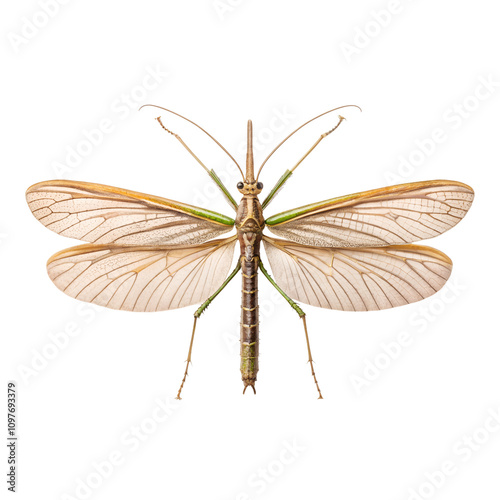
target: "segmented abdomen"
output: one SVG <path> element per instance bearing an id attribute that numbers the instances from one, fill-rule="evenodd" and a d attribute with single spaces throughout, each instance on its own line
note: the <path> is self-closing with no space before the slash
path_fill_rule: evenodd
<path id="1" fill-rule="evenodd" d="M 245 389 L 250 385 L 255 392 L 254 386 L 257 376 L 258 369 L 259 331 L 258 290 L 258 275 L 259 257 L 255 255 L 248 261 L 246 255 L 241 255 L 242 281 L 241 329 L 240 341 L 241 345 L 240 351 L 241 357 L 241 371 Z"/>

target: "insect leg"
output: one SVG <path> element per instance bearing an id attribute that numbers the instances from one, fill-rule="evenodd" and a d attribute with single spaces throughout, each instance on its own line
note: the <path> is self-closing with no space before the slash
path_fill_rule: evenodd
<path id="1" fill-rule="evenodd" d="M 220 189 L 227 200 L 233 209 L 238 210 L 238 205 L 227 189 L 224 185 L 221 180 L 213 170 L 209 170 L 193 152 L 186 144 L 179 135 L 166 128 L 161 121 L 161 117 L 157 117 L 156 119 L 164 130 L 174 136 L 193 157 L 202 167 L 205 170 Z"/>
<path id="2" fill-rule="evenodd" d="M 234 277 L 238 273 L 241 268 L 241 263 L 238 258 L 238 263 L 233 271 L 215 293 L 210 297 L 198 308 L 194 314 L 194 322 L 186 364 L 186 368 L 184 374 L 176 399 L 181 399 L 181 393 L 188 374 L 188 369 L 191 362 L 191 357 L 196 325 L 198 319 L 204 311 L 216 297 Z"/>
<path id="3" fill-rule="evenodd" d="M 282 188 L 287 180 L 290 178 L 293 172 L 303 161 L 318 145 L 322 140 L 336 130 L 345 118 L 339 115 L 339 121 L 335 127 L 328 131 L 322 134 L 319 138 L 313 145 L 298 162 L 292 169 L 286 171 L 278 181 L 271 191 L 262 204 L 262 208 L 265 209 Z"/>
<path id="4" fill-rule="evenodd" d="M 318 391 L 319 395 L 319 399 L 323 399 L 316 376 L 314 371 L 313 362 L 310 345 L 307 328 L 306 321 L 306 315 L 300 307 L 289 297 L 286 294 L 277 284 L 270 275 L 264 267 L 261 260 L 259 262 L 259 267 L 263 274 L 278 291 L 296 312 L 303 321 L 304 328 L 306 339 L 308 354 L 308 362 L 310 363 L 312 375 Z"/>

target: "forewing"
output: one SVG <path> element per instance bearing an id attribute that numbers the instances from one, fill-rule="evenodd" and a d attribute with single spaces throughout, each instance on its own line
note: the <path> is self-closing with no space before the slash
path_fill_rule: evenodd
<path id="1" fill-rule="evenodd" d="M 444 285 L 451 273 L 452 262 L 445 254 L 429 247 L 409 245 L 354 249 L 322 248 L 307 246 L 288 241 L 264 237 L 264 244 L 274 277 L 277 283 L 292 299 L 323 308 L 351 311 L 366 311 L 386 309 L 407 304 L 421 300 L 435 293 Z"/>
<path id="2" fill-rule="evenodd" d="M 167 244 L 171 245 L 184 244 L 198 244 L 218 236 L 231 230 L 234 224 L 234 219 L 210 211 L 158 197 L 98 184 L 60 180 L 37 183 L 28 189 L 26 195 L 29 206 L 35 217 L 45 226 L 55 232 L 65 236 L 96 244 L 145 245 Z"/>
<path id="3" fill-rule="evenodd" d="M 192 246 L 139 246 L 135 247 L 112 245 L 84 245 L 71 248 L 58 253 L 51 257 L 47 264 L 48 274 L 57 287 L 71 297 L 87 302 L 114 309 L 133 311 L 159 311 L 173 309 L 203 302 L 218 289 L 228 274 L 232 259 L 236 237 Z"/>
<path id="4" fill-rule="evenodd" d="M 388 187 L 324 201 L 278 214 L 267 219 L 266 224 L 273 233 L 282 237 L 302 244 L 326 247 L 352 247 L 383 246 L 415 242 L 436 236 L 446 231 L 458 223 L 466 214 L 472 203 L 474 195 L 472 188 L 459 182 L 439 180 L 404 184 Z"/>

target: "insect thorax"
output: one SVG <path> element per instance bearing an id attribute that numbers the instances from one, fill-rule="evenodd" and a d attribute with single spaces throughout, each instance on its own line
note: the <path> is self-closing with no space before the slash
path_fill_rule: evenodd
<path id="1" fill-rule="evenodd" d="M 260 202 L 256 196 L 244 196 L 239 205 L 235 221 L 235 227 L 236 227 L 241 248 L 241 253 L 245 255 L 250 255 L 249 247 L 251 247 L 251 253 L 257 255 L 263 229 L 265 225 L 262 208 Z"/>

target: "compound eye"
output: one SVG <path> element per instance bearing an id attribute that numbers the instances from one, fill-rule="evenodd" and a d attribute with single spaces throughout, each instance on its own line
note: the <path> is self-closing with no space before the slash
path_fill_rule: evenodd
<path id="1" fill-rule="evenodd" d="M 263 188 L 263 184 L 262 182 L 258 182 L 257 185 L 257 189 L 262 190 Z"/>
<path id="2" fill-rule="evenodd" d="M 240 190 L 244 188 L 244 186 L 243 182 L 238 182 L 236 187 Z"/>

